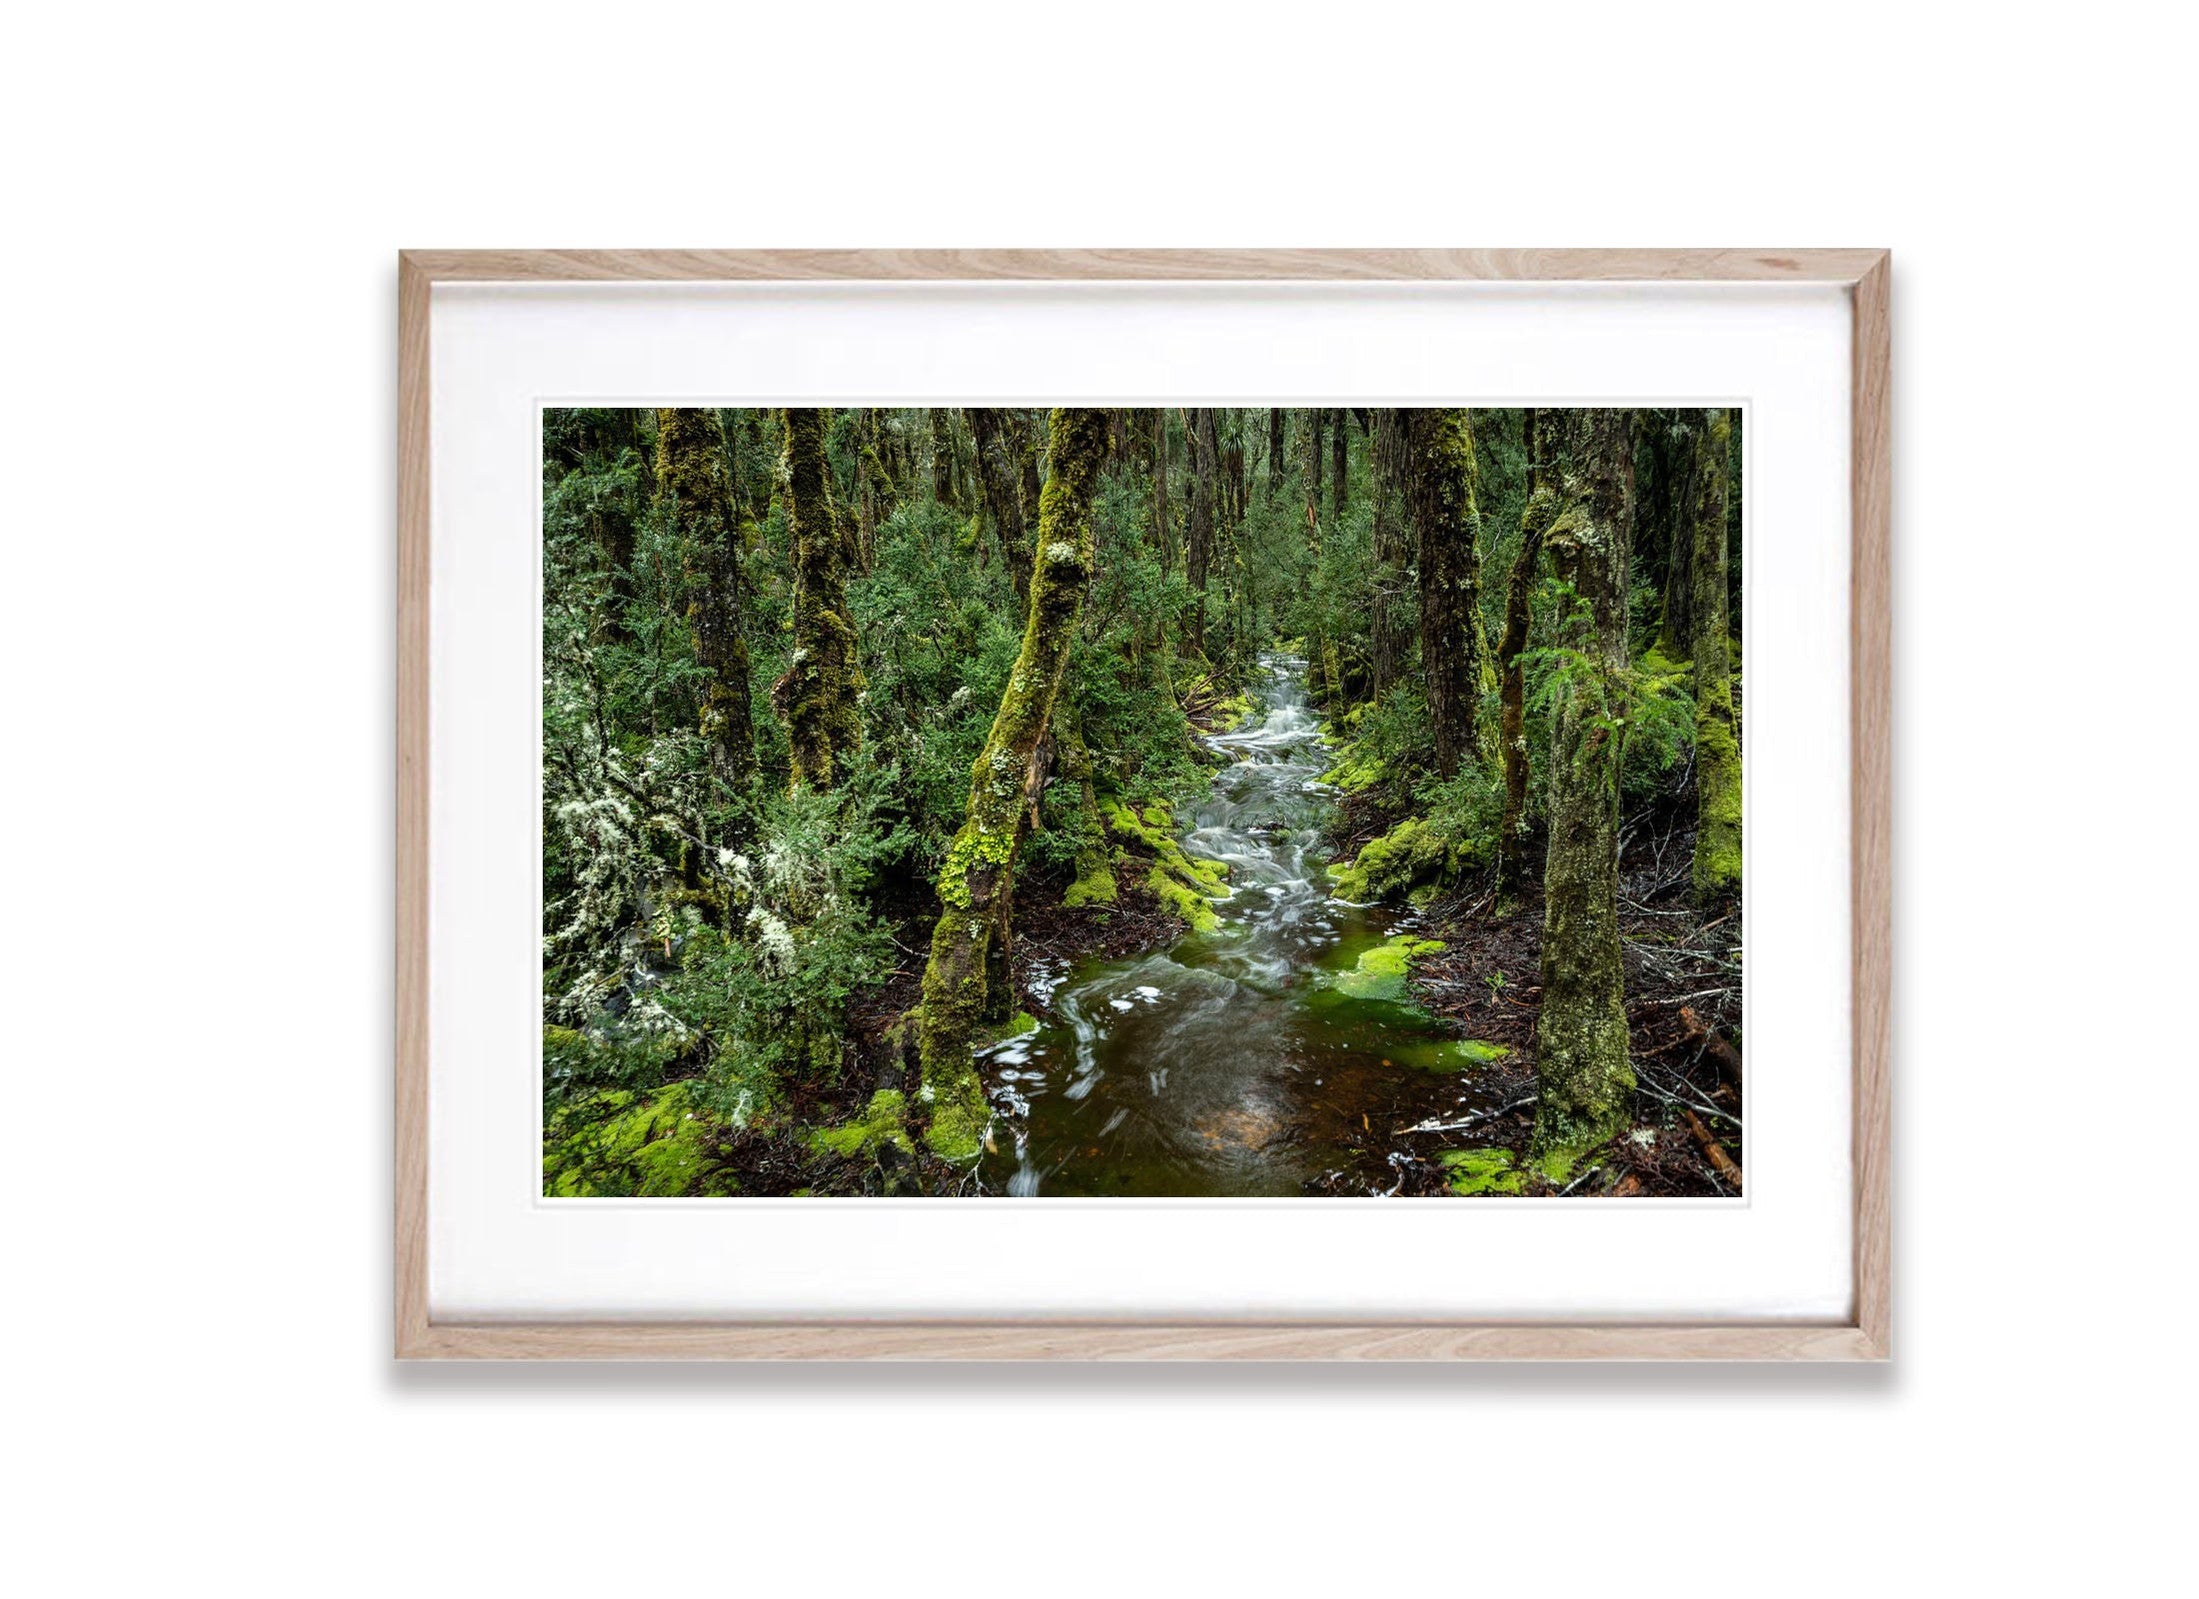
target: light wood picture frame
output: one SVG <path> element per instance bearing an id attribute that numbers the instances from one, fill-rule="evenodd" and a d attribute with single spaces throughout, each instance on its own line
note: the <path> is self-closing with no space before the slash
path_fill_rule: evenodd
<path id="1" fill-rule="evenodd" d="M 646 1359 L 1812 1360 L 1873 1362 L 1890 1356 L 1891 500 L 1889 253 L 1879 249 L 1721 250 L 1279 250 L 560 251 L 414 250 L 399 254 L 395 1181 L 395 1353 L 399 1358 Z M 1847 1318 L 1827 1323 L 1701 1321 L 1696 1323 L 1092 1321 L 451 1322 L 431 1318 L 429 1299 L 429 838 L 430 294 L 437 283 L 1013 281 L 1378 283 L 1388 281 L 1797 283 L 1844 288 L 1852 304 L 1850 629 L 1853 1302 Z"/>

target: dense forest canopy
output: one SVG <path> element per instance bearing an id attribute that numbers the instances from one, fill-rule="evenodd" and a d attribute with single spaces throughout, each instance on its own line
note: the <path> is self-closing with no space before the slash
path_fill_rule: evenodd
<path id="1" fill-rule="evenodd" d="M 553 1195 L 1216 1193 L 1394 1194 L 1737 1193 L 1741 1179 L 1741 425 L 1723 410 L 1167 409 L 551 409 L 544 414 L 544 1191 Z"/>

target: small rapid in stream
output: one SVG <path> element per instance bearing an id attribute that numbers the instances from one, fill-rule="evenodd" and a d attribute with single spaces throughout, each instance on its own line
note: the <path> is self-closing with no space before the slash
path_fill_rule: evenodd
<path id="1" fill-rule="evenodd" d="M 1303 660 L 1269 656 L 1254 718 L 1206 742 L 1234 760 L 1214 774 L 1210 795 L 1193 808 L 1184 850 L 1228 865 L 1229 894 L 1214 904 L 1221 925 L 1146 956 L 1032 972 L 1029 983 L 1048 1001 L 1049 1023 L 987 1050 L 982 1067 L 999 1119 L 984 1173 L 988 1186 L 1019 1196 L 1278 1196 L 1317 1192 L 1378 1193 L 1393 1187 L 1395 1131 L 1411 1120 L 1483 1103 L 1469 1076 L 1436 1068 L 1446 1033 L 1412 1004 L 1347 997 L 1329 980 L 1386 938 L 1412 928 L 1415 918 L 1330 897 L 1321 835 L 1334 795 L 1319 779 L 1331 758 L 1305 694 Z"/>

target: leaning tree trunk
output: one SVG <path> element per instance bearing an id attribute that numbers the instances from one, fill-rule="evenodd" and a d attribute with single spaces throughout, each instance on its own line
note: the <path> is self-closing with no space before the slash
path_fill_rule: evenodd
<path id="1" fill-rule="evenodd" d="M 721 428 L 712 410 L 690 408 L 657 410 L 658 436 L 655 466 L 657 497 L 674 518 L 682 549 L 688 553 L 690 581 L 688 615 L 699 661 L 710 673 L 702 688 L 700 728 L 714 774 L 736 794 L 746 790 L 755 773 L 750 694 L 750 660 L 740 624 L 741 596 L 740 535 L 733 513 Z"/>
<path id="2" fill-rule="evenodd" d="M 1538 1106 L 1529 1155 L 1552 1181 L 1563 1181 L 1581 1156 L 1611 1138 L 1628 1120 L 1633 1089 L 1617 915 L 1619 794 L 1627 664 L 1627 603 L 1633 506 L 1629 414 L 1607 409 L 1544 411 L 1540 419 L 1563 465 L 1564 510 L 1545 536 L 1555 572 L 1576 598 L 1559 623 L 1559 643 L 1570 653 L 1554 717 L 1549 766 L 1549 819 L 1537 1045 Z"/>
<path id="3" fill-rule="evenodd" d="M 967 816 L 950 847 L 939 885 L 941 909 L 924 978 L 919 1041 L 922 1077 L 920 1096 L 931 1108 L 926 1140 L 935 1153 L 949 1160 L 970 1160 L 980 1148 L 988 1111 L 970 1052 L 975 1029 L 987 1006 L 992 947 L 1000 928 L 999 906 L 1012 894 L 1014 868 L 1043 766 L 1042 752 L 1095 558 L 1090 510 L 1106 445 L 1106 412 L 1064 409 L 1053 412 L 1048 445 L 1049 474 L 1040 503 L 1035 564 L 1023 643 L 985 748 L 974 765 Z"/>
<path id="4" fill-rule="evenodd" d="M 845 599 L 844 548 L 828 484 L 824 444 L 828 414 L 816 408 L 788 408 L 784 419 L 790 541 L 795 579 L 792 661 L 772 692 L 788 727 L 793 787 L 834 788 L 845 775 L 861 743 L 857 699 L 862 683 L 857 646 Z"/>
<path id="5" fill-rule="evenodd" d="M 1505 625 L 1497 650 L 1500 681 L 1500 742 L 1505 790 L 1498 845 L 1498 859 L 1494 909 L 1499 916 L 1516 912 L 1527 877 L 1528 830 L 1526 804 L 1531 764 L 1525 725 L 1525 685 L 1524 654 L 1529 640 L 1536 575 L 1546 538 L 1561 506 L 1557 495 L 1546 486 L 1533 489 L 1522 517 L 1520 542 L 1507 587 Z M 1529 455 L 1532 459 L 1533 423 L 1529 420 Z"/>
<path id="6" fill-rule="evenodd" d="M 1486 758 L 1477 724 L 1487 642 L 1480 614 L 1477 485 L 1478 471 L 1468 410 L 1455 408 L 1421 408 L 1407 412 L 1412 476 L 1410 502 L 1419 570 L 1419 615 L 1424 677 L 1439 776 L 1453 778 L 1466 763 Z"/>
<path id="7" fill-rule="evenodd" d="M 1692 870 L 1697 898 L 1707 904 L 1738 889 L 1742 871 L 1742 764 L 1732 700 L 1727 600 L 1727 544 L 1729 412 L 1712 410 L 1696 443 L 1690 602 L 1696 706 L 1696 772 L 1699 819 Z"/>
<path id="8" fill-rule="evenodd" d="M 975 443 L 976 466 L 982 498 L 1019 601 L 1027 603 L 1031 568 L 1031 543 L 1021 498 L 1020 465 L 1014 454 L 1003 412 L 992 408 L 972 408 L 967 413 Z"/>

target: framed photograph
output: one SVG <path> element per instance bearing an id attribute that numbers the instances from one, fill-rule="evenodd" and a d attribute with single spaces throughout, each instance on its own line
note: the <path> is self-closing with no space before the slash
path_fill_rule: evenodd
<path id="1" fill-rule="evenodd" d="M 407 252 L 400 256 L 396 1352 L 403 1358 L 1884 1359 L 1889 1351 L 1889 258 L 1882 250 Z"/>

